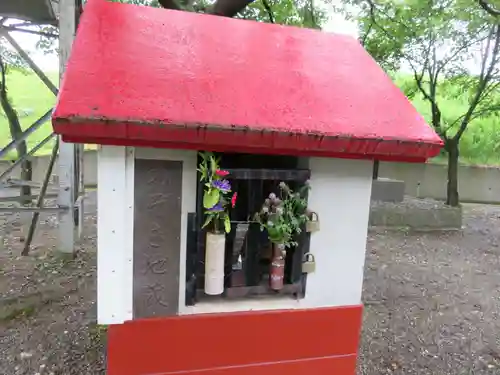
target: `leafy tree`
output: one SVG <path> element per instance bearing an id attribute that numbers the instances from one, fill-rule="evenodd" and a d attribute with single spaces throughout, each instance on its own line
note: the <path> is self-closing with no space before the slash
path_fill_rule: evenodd
<path id="1" fill-rule="evenodd" d="M 485 1 L 465 0 L 346 0 L 347 5 L 357 6 L 356 11 L 348 14 L 359 21 L 361 40 L 365 47 L 387 72 L 392 73 L 403 67 L 409 68 L 414 78 L 402 88 L 408 96 L 420 95 L 429 105 L 431 115 L 430 122 L 444 142 L 448 158 L 447 205 L 459 206 L 458 177 L 459 143 L 469 124 L 475 119 L 500 110 L 499 95 L 494 95 L 500 87 L 500 19 L 496 10 Z M 438 93 L 442 96 L 446 96 L 450 85 L 459 85 L 462 89 L 458 95 L 466 96 L 468 100 L 468 109 L 463 113 L 448 113 L 443 111 L 438 100 Z M 470 61 L 475 61 L 479 68 L 478 72 L 470 70 Z"/>

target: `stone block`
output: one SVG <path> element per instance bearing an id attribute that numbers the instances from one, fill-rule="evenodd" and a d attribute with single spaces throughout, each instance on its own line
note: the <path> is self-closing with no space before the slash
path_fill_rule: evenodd
<path id="1" fill-rule="evenodd" d="M 453 207 L 447 206 L 440 202 L 432 200 L 421 200 L 406 197 L 403 202 L 397 204 L 388 202 L 372 202 L 369 222 L 371 227 L 390 228 L 403 228 L 421 231 L 444 230 L 457 230 L 462 228 L 462 211 L 461 207 Z"/>
<path id="2" fill-rule="evenodd" d="M 405 182 L 400 180 L 396 180 L 384 178 L 380 178 L 376 180 L 373 180 L 372 187 L 371 201 L 394 202 L 402 202 L 404 198 L 405 188 Z"/>

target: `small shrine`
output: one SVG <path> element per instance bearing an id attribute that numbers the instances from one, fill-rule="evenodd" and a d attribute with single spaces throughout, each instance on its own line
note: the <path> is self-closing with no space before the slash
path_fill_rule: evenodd
<path id="1" fill-rule="evenodd" d="M 362 320 L 362 285 L 374 160 L 421 162 L 438 154 L 443 143 L 396 86 L 354 38 L 312 30 L 96 0 L 86 2 L 53 117 L 53 128 L 66 142 L 98 144 L 98 323 L 108 325 L 107 374 L 112 375 L 206 374 L 215 375 L 354 375 Z"/>

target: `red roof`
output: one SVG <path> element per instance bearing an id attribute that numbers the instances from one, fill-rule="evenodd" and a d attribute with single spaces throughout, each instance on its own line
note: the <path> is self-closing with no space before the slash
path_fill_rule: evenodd
<path id="1" fill-rule="evenodd" d="M 53 119 L 54 131 L 70 142 L 181 148 L 344 157 L 392 160 L 422 161 L 437 154 L 442 146 L 441 140 L 377 64 L 354 38 L 311 30 L 193 13 L 90 0 L 85 8 L 62 85 Z"/>

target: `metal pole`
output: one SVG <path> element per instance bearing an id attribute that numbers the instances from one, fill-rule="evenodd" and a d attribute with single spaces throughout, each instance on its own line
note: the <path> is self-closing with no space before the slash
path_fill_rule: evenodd
<path id="1" fill-rule="evenodd" d="M 0 207 L 0 213 L 7 212 L 21 212 L 28 213 L 39 212 L 56 213 L 69 210 L 69 208 L 67 207 L 43 207 L 39 208 L 35 207 Z"/>
<path id="2" fill-rule="evenodd" d="M 85 188 L 84 169 L 84 160 L 85 144 L 80 144 L 77 146 L 79 151 L 77 163 L 79 167 L 78 170 L 77 181 L 76 183 L 78 184 L 77 189 L 78 196 L 77 200 L 78 214 L 77 220 L 78 230 L 78 238 L 80 239 L 83 231 L 84 213 Z M 83 9 L 83 0 L 75 0 L 75 32 L 78 27 L 81 13 Z"/>
<path id="3" fill-rule="evenodd" d="M 52 108 L 41 117 L 32 124 L 29 128 L 24 131 L 20 137 L 16 139 L 11 141 L 7 146 L 0 150 L 0 159 L 4 157 L 10 150 L 16 147 L 19 143 L 23 141 L 36 130 L 47 121 L 49 120 L 52 113 Z"/>
<path id="4" fill-rule="evenodd" d="M 75 244 L 74 205 L 76 197 L 75 194 L 75 185 L 77 180 L 75 177 L 75 161 L 76 163 L 75 153 L 76 145 L 64 142 L 60 138 L 58 165 L 59 186 L 58 203 L 59 207 L 70 207 L 70 209 L 59 213 L 58 217 L 59 225 L 59 251 L 68 254 L 74 254 Z M 62 78 L 68 58 L 70 54 L 73 41 L 76 30 L 76 7 L 75 0 L 59 0 L 59 47 L 60 69 L 60 78 Z"/>
<path id="5" fill-rule="evenodd" d="M 43 208 L 44 200 L 47 189 L 54 165 L 56 160 L 59 147 L 59 140 L 57 139 L 53 148 L 51 156 L 49 163 L 39 194 L 36 204 L 36 208 Z M 40 211 L 38 211 L 33 213 L 32 219 L 26 239 L 25 243 L 24 248 L 21 254 L 24 256 L 28 255 L 40 214 Z M 71 207 L 68 207 L 68 210 L 71 210 Z"/>
<path id="6" fill-rule="evenodd" d="M 78 185 L 79 197 L 77 200 L 77 205 L 78 215 L 77 220 L 78 232 L 78 238 L 81 238 L 82 233 L 83 229 L 84 213 L 84 202 L 85 192 L 84 169 L 84 144 L 78 145 L 79 149 L 78 162 L 79 167 L 78 180 Z"/>
<path id="7" fill-rule="evenodd" d="M 18 159 L 12 164 L 2 173 L 0 175 L 0 181 L 1 181 L 6 177 L 20 164 L 26 159 L 31 156 L 48 142 L 54 137 L 54 133 L 52 133 L 46 137 L 38 144 L 29 151 L 29 152 Z"/>
<path id="8" fill-rule="evenodd" d="M 3 29 L 7 31 L 22 32 L 30 34 L 35 35 L 43 36 L 51 38 L 56 38 L 59 36 L 56 34 L 50 33 L 34 30 L 19 28 L 19 25 L 13 25 L 9 26 L 4 26 Z"/>

